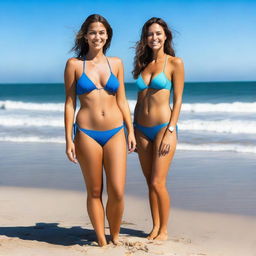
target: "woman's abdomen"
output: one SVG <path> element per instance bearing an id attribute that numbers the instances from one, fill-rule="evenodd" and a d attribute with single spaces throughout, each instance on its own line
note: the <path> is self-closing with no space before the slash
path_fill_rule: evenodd
<path id="1" fill-rule="evenodd" d="M 146 107 L 140 106 L 142 107 L 138 110 L 136 119 L 139 124 L 146 126 L 152 126 L 164 123 L 169 122 L 169 121 L 171 117 L 171 109 L 169 105 L 168 106 L 154 107 Z"/>
<path id="2" fill-rule="evenodd" d="M 78 112 L 76 117 L 76 121 L 81 128 L 96 130 L 106 130 L 118 127 L 118 126 L 122 125 L 123 121 L 123 117 L 121 112 L 118 106 L 115 98 L 111 98 L 113 99 L 104 99 L 97 101 L 98 100 L 92 101 L 83 101 L 81 102 L 81 106 Z"/>

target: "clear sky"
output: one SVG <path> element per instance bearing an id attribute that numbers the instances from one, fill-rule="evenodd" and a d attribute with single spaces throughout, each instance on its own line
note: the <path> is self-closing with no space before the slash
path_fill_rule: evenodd
<path id="1" fill-rule="evenodd" d="M 140 1 L 84 0 L 65 1 L 65 0 L 10 1 L 0 0 L 0 83 L 31 82 L 63 82 L 63 71 L 67 58 L 74 55 L 68 51 L 73 45 L 75 34 L 87 16 L 94 13 L 100 14 L 107 18 L 113 29 L 114 33 L 111 47 L 107 55 L 121 57 L 125 66 L 125 78 L 127 82 L 132 81 L 131 73 L 134 54 L 133 46 L 139 38 L 141 28 L 145 21 L 153 16 L 160 17 L 164 19 L 174 31 L 174 42 L 176 55 L 184 59 L 186 74 L 186 81 L 215 81 L 256 80 L 256 1 L 243 0 L 223 1 L 199 1 L 144 0 Z"/>

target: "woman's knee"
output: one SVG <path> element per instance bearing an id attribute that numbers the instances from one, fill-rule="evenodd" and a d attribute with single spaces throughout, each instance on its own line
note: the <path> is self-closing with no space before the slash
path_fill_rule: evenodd
<path id="1" fill-rule="evenodd" d="M 96 198 L 98 199 L 102 197 L 102 189 L 100 186 L 99 188 L 95 187 L 96 188 L 92 188 L 88 190 L 87 189 L 88 197 L 96 199 Z"/>
<path id="2" fill-rule="evenodd" d="M 110 191 L 109 189 L 108 195 L 109 199 L 111 199 L 117 201 L 122 201 L 124 197 L 124 190 L 122 189 L 111 189 Z"/>
<path id="3" fill-rule="evenodd" d="M 153 191 L 157 192 L 161 192 L 161 191 L 166 189 L 166 181 L 164 179 L 154 178 L 152 179 L 151 179 L 150 183 L 150 187 Z"/>

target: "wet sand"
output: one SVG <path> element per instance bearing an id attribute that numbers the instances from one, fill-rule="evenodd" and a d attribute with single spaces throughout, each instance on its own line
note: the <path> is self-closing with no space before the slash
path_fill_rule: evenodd
<path id="1" fill-rule="evenodd" d="M 169 172 L 168 181 L 168 188 L 171 194 L 173 207 L 196 211 L 201 211 L 238 214 L 243 215 L 256 216 L 256 154 L 245 154 L 229 152 L 217 152 L 181 151 L 177 150 L 174 160 Z M 83 179 L 79 166 L 68 161 L 65 155 L 65 144 L 41 143 L 5 143 L 1 142 L 0 167 L 0 186 L 25 187 L 44 188 L 85 191 Z M 127 174 L 126 194 L 142 198 L 147 198 L 147 187 L 142 173 L 136 153 L 128 155 Z"/>

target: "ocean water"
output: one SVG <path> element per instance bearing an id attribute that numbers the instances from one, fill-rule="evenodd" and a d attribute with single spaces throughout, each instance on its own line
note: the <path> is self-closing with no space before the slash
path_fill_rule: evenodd
<path id="1" fill-rule="evenodd" d="M 213 82 L 209 83 L 186 83 L 184 92 L 183 103 L 179 121 L 179 137 L 178 150 L 184 150 L 209 151 L 230 151 L 256 154 L 256 82 Z M 25 142 L 58 143 L 65 143 L 64 138 L 64 128 L 63 113 L 65 96 L 63 84 L 0 84 L 0 141 Z M 137 94 L 136 88 L 134 83 L 126 83 L 126 92 L 132 115 L 135 107 Z"/>

